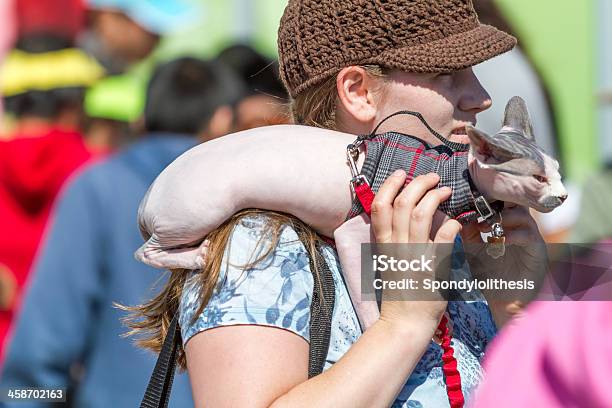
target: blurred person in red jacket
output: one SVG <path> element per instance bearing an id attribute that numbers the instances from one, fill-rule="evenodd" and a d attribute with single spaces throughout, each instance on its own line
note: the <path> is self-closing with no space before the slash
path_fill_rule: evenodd
<path id="1" fill-rule="evenodd" d="M 71 48 L 72 40 L 61 35 L 49 35 L 42 30 L 19 38 L 15 47 L 0 67 L 0 92 L 3 96 L 6 115 L 14 118 L 14 127 L 6 139 L 0 142 L 0 217 L 4 228 L 0 238 L 0 360 L 11 321 L 19 303 L 19 297 L 28 275 L 54 201 L 62 186 L 72 173 L 97 154 L 86 149 L 80 130 L 84 90 L 103 74 L 103 70 L 93 59 L 77 49 Z"/>
<path id="2" fill-rule="evenodd" d="M 15 5 L 17 28 L 17 37 L 22 38 L 33 34 L 44 35 L 53 35 L 60 36 L 73 42 L 82 30 L 85 22 L 85 10 L 82 0 L 14 0 Z"/>

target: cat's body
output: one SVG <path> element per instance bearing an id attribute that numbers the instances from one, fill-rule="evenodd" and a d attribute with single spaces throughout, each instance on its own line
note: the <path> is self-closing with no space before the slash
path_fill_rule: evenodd
<path id="1" fill-rule="evenodd" d="M 490 136 L 472 127 L 466 128 L 472 144 L 456 152 L 444 144 L 432 146 L 415 137 L 391 132 L 366 139 L 367 156 L 361 171 L 368 181 L 373 191 L 377 192 L 385 180 L 397 169 L 403 169 L 408 172 L 407 183 L 419 176 L 432 172 L 440 175 L 439 187 L 447 186 L 453 189 L 451 197 L 440 206 L 440 210 L 453 219 L 473 209 L 476 196 L 481 195 L 490 202 L 497 201 L 513 203 L 543 212 L 552 211 L 566 199 L 567 193 L 561 181 L 558 163 L 544 152 L 535 142 L 528 112 L 522 99 L 515 97 L 508 102 L 502 129 L 497 134 Z M 352 218 L 361 212 L 361 206 L 356 200 L 347 218 Z"/>
<path id="2" fill-rule="evenodd" d="M 135 253 L 138 259 L 152 266 L 169 269 L 199 269 L 205 261 L 205 236 L 239 210 L 247 208 L 258 208 L 289 213 L 303 220 L 323 235 L 336 237 L 343 271 L 360 316 L 359 267 L 353 264 L 359 257 L 360 243 L 371 241 L 370 229 L 365 216 L 358 216 L 344 223 L 354 203 L 349 185 L 352 175 L 346 161 L 346 147 L 355 140 L 355 136 L 327 130 L 296 126 L 275 126 L 242 132 L 199 145 L 182 155 L 163 171 L 150 188 L 139 209 L 139 225 L 147 242 Z M 507 108 L 504 130 L 493 137 L 471 128 L 466 129 L 472 142 L 470 152 L 456 153 L 445 147 L 413 146 L 394 165 L 413 173 L 417 169 L 440 172 L 456 190 L 455 202 L 471 204 L 459 193 L 458 180 L 466 180 L 469 171 L 478 191 L 491 201 L 501 200 L 532 207 L 540 211 L 549 211 L 563 201 L 566 194 L 561 184 L 556 162 L 539 149 L 532 139 L 531 125 L 524 103 L 519 99 L 512 99 Z M 375 170 L 369 181 L 376 187 L 384 181 L 387 169 L 381 173 L 381 163 L 370 162 L 362 156 L 357 164 L 359 168 Z M 383 142 L 380 146 L 381 156 L 398 157 L 398 145 Z M 452 200 L 443 207 L 453 217 L 457 211 Z M 417 140 L 409 136 L 394 134 L 407 144 Z M 376 149 L 376 139 L 372 139 L 368 156 Z M 426 158 L 420 165 L 415 164 L 415 157 Z"/>

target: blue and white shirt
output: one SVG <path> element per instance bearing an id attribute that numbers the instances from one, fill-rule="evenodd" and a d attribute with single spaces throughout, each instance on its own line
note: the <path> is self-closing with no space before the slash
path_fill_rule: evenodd
<path id="1" fill-rule="evenodd" d="M 197 281 L 197 272 L 193 272 L 185 284 L 180 306 L 180 323 L 184 345 L 197 333 L 216 327 L 243 324 L 250 324 L 277 327 L 289 330 L 309 341 L 310 306 L 313 288 L 313 279 L 310 269 L 308 253 L 291 226 L 284 226 L 281 231 L 279 243 L 270 254 L 253 268 L 244 270 L 241 266 L 246 265 L 260 257 L 267 248 L 265 232 L 266 215 L 244 217 L 236 226 L 227 245 L 217 287 L 210 301 L 199 316 L 195 317 L 199 304 L 198 300 L 201 289 Z M 481 360 L 488 343 L 497 332 L 487 304 L 481 301 L 449 302 L 448 311 L 454 325 L 453 344 L 462 381 L 462 389 L 467 401 L 482 377 Z M 432 341 L 392 406 L 397 407 L 449 407 L 442 370 L 442 348 Z M 333 313 L 330 344 L 325 369 L 337 362 L 359 338 L 362 332 L 341 273 L 339 260 L 335 251 L 330 245 L 324 245 L 322 251 L 335 281 L 336 300 Z"/>

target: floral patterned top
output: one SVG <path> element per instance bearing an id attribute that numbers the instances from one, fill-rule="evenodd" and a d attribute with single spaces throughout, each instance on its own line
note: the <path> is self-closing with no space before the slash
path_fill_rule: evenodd
<path id="1" fill-rule="evenodd" d="M 195 316 L 200 291 L 195 270 L 186 281 L 181 299 L 179 320 L 184 344 L 197 333 L 214 327 L 247 324 L 277 327 L 289 330 L 309 341 L 310 305 L 313 287 L 313 279 L 310 270 L 308 254 L 292 227 L 286 226 L 281 230 L 279 243 L 269 255 L 252 268 L 244 270 L 240 267 L 259 258 L 267 248 L 265 242 L 265 215 L 244 217 L 235 227 L 225 251 L 218 285 L 210 301 L 199 316 Z M 449 302 L 448 311 L 454 326 L 452 343 L 458 363 L 466 404 L 482 377 L 481 361 L 488 343 L 497 332 L 487 305 L 482 299 L 474 301 Z M 442 348 L 432 341 L 398 396 L 392 407 L 449 407 L 442 370 Z M 358 320 L 340 271 L 340 265 L 335 250 L 327 245 L 321 249 L 335 280 L 336 299 L 332 321 L 331 337 L 325 370 L 339 360 L 358 339 L 362 333 Z M 453 263 L 460 265 L 464 261 L 460 259 Z"/>

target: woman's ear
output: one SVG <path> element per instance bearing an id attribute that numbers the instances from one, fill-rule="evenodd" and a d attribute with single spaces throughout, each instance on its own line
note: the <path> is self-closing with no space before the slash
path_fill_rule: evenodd
<path id="1" fill-rule="evenodd" d="M 364 68 L 357 66 L 350 66 L 341 70 L 337 76 L 337 90 L 339 98 L 339 108 L 342 109 L 348 118 L 358 122 L 362 125 L 369 125 L 376 118 L 377 106 L 377 101 L 375 97 L 375 91 L 377 84 Z"/>

